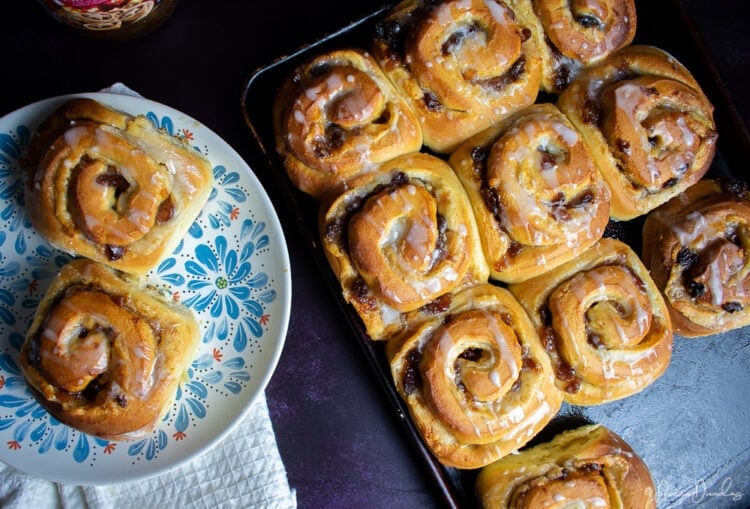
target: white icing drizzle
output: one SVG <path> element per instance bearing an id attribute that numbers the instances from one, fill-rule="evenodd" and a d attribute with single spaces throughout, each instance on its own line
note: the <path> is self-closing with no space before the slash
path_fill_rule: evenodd
<path id="1" fill-rule="evenodd" d="M 616 107 L 620 108 L 626 115 L 630 123 L 634 126 L 639 126 L 640 122 L 636 118 L 636 114 L 640 102 L 645 98 L 645 94 L 643 90 L 640 86 L 627 83 L 622 83 L 617 88 L 615 92 L 615 99 Z M 651 183 L 657 182 L 662 174 L 657 167 L 653 158 L 648 157 L 645 163 L 648 170 Z M 651 150 L 650 143 L 647 136 L 640 136 L 644 153 L 649 154 Z"/>
<path id="2" fill-rule="evenodd" d="M 428 278 L 425 282 L 421 292 L 422 297 L 427 295 L 424 292 L 425 288 L 429 293 L 435 294 L 441 290 L 442 284 L 438 277 L 434 277 L 432 278 Z M 418 281 L 414 286 L 419 292 L 420 290 Z"/>
<path id="3" fill-rule="evenodd" d="M 84 220 L 86 227 L 90 230 L 97 227 L 100 223 L 101 223 L 97 217 L 89 214 L 85 214 L 87 215 L 84 215 Z"/>
<path id="4" fill-rule="evenodd" d="M 573 129 L 566 125 L 560 122 L 552 122 L 551 125 L 554 131 L 561 136 L 561 137 L 566 144 L 571 147 L 577 144 L 579 140 L 578 133 Z"/>
<path id="5" fill-rule="evenodd" d="M 494 370 L 491 370 L 489 374 L 489 378 L 492 384 L 496 387 L 501 388 L 502 384 L 499 373 L 498 371 L 493 369 Z"/>
<path id="6" fill-rule="evenodd" d="M 341 79 L 337 74 L 331 73 L 326 79 L 325 83 L 328 89 L 332 90 L 336 90 L 342 87 L 343 83 Z"/>
<path id="7" fill-rule="evenodd" d="M 383 303 L 380 303 L 379 307 L 381 319 L 385 325 L 396 324 L 401 320 L 401 316 L 400 312 L 393 308 Z"/>
<path id="8" fill-rule="evenodd" d="M 503 27 L 507 27 L 510 19 L 507 8 L 503 5 L 493 0 L 484 0 L 484 2 L 487 7 L 495 20 L 499 25 Z"/>
<path id="9" fill-rule="evenodd" d="M 508 159 L 512 161 L 520 162 L 526 157 L 527 157 L 530 152 L 530 148 L 524 144 L 520 144 L 518 148 L 508 154 Z"/>
<path id="10" fill-rule="evenodd" d="M 63 136 L 65 143 L 72 147 L 75 147 L 79 145 L 81 140 L 87 133 L 87 128 L 82 126 L 74 126 L 66 131 Z"/>
<path id="11" fill-rule="evenodd" d="M 446 279 L 447 281 L 454 282 L 458 280 L 459 274 L 453 267 L 448 265 L 449 266 L 446 266 L 443 272 L 442 277 Z"/>
<path id="12" fill-rule="evenodd" d="M 508 366 L 510 370 L 510 375 L 511 379 L 517 379 L 519 374 L 518 367 L 515 362 L 511 352 L 507 344 L 507 339 L 498 326 L 494 317 L 490 313 L 485 313 L 486 318 L 488 323 L 488 327 L 494 338 L 499 348 L 502 362 Z"/>
<path id="13" fill-rule="evenodd" d="M 150 216 L 149 212 L 142 211 L 135 209 L 130 209 L 125 217 L 127 218 L 128 222 L 135 226 L 137 230 L 143 233 L 146 233 L 151 230 L 149 222 Z"/>
<path id="14" fill-rule="evenodd" d="M 670 144 L 674 142 L 674 139 L 669 130 L 667 125 L 663 122 L 660 122 L 652 127 L 650 135 L 660 137 L 664 144 Z M 682 120 L 683 125 L 684 123 L 684 119 L 679 119 Z"/>
<path id="15" fill-rule="evenodd" d="M 718 306 L 724 303 L 724 284 L 720 277 L 721 269 L 720 258 L 714 258 L 711 262 L 708 273 L 710 274 L 708 285 L 712 298 L 712 304 Z M 725 256 L 723 252 L 721 256 Z"/>
<path id="16" fill-rule="evenodd" d="M 611 380 L 617 378 L 614 365 L 614 360 L 606 356 L 601 360 L 602 370 L 602 376 L 607 380 Z"/>
<path id="17" fill-rule="evenodd" d="M 445 3 L 436 7 L 433 12 L 434 15 L 439 24 L 445 26 L 451 26 L 453 19 L 449 3 Z"/>
<path id="18" fill-rule="evenodd" d="M 688 127 L 683 117 L 678 117 L 676 122 L 682 133 L 685 143 L 687 147 L 693 147 L 696 142 L 696 138 L 692 131 Z"/>
<path id="19" fill-rule="evenodd" d="M 305 96 L 312 101 L 316 101 L 320 95 L 323 89 L 323 85 L 317 85 L 317 86 L 309 88 L 305 90 Z"/>
<path id="20" fill-rule="evenodd" d="M 686 222 L 684 230 L 675 224 L 670 224 L 670 229 L 678 238 L 681 244 L 687 246 L 696 241 L 698 249 L 703 246 L 705 239 L 697 240 L 702 236 L 710 232 L 710 224 L 700 212 L 695 211 L 685 216 Z"/>
<path id="21" fill-rule="evenodd" d="M 525 414 L 523 409 L 520 405 L 513 408 L 507 415 L 507 419 L 513 424 L 517 424 L 523 421 Z"/>
<path id="22" fill-rule="evenodd" d="M 548 402 L 544 401 L 528 417 L 526 421 L 530 431 L 533 433 L 534 429 L 539 422 L 541 422 L 544 417 L 550 414 L 550 408 Z"/>

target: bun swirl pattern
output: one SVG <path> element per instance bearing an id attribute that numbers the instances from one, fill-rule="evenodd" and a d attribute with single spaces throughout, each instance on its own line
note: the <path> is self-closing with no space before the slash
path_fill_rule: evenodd
<path id="1" fill-rule="evenodd" d="M 541 68 L 536 40 L 531 37 L 530 26 L 532 22 L 514 11 L 508 2 L 501 0 L 452 0 L 434 3 L 422 0 L 406 0 L 396 5 L 388 16 L 377 24 L 373 52 L 382 68 L 416 112 L 422 127 L 425 145 L 438 153 L 450 153 L 461 142 L 518 109 L 533 103 L 538 93 L 541 76 Z"/>
<path id="2" fill-rule="evenodd" d="M 21 365 L 27 382 L 42 406 L 60 421 L 88 434 L 112 440 L 136 439 L 151 431 L 174 399 L 177 387 L 193 358 L 200 340 L 199 326 L 189 310 L 148 293 L 107 267 L 88 260 L 81 259 L 64 266 L 40 303 L 21 351 Z"/>
<path id="3" fill-rule="evenodd" d="M 156 129 L 145 116 L 132 117 L 89 99 L 75 99 L 66 103 L 40 126 L 30 147 L 30 164 L 27 176 L 26 201 L 31 222 L 38 232 L 56 247 L 70 254 L 83 256 L 127 272 L 141 274 L 151 269 L 175 247 L 194 220 L 207 200 L 213 184 L 213 171 L 208 161 L 181 141 Z"/>
<path id="4" fill-rule="evenodd" d="M 422 134 L 417 118 L 369 54 L 359 49 L 342 49 L 320 55 L 296 69 L 279 90 L 274 107 L 274 124 L 276 135 L 276 148 L 291 180 L 301 190 L 317 199 L 327 192 L 335 192 L 356 175 L 372 170 L 376 165 L 403 154 L 418 151 L 422 144 Z"/>
<path id="5" fill-rule="evenodd" d="M 451 156 L 450 161 L 463 183 L 471 200 L 480 230 L 484 251 L 491 269 L 491 278 L 505 282 L 516 282 L 536 276 L 575 257 L 602 237 L 609 218 L 610 193 L 579 133 L 553 104 L 539 104 L 527 108 L 467 141 Z"/>
<path id="6" fill-rule="evenodd" d="M 561 95 L 557 104 L 579 130 L 590 147 L 605 180 L 612 191 L 611 216 L 618 220 L 627 220 L 643 215 L 695 183 L 706 173 L 713 159 L 717 137 L 712 106 L 689 71 L 664 51 L 650 46 L 630 46 L 613 54 L 595 66 L 585 70 Z"/>
<path id="7" fill-rule="evenodd" d="M 560 433 L 549 442 L 540 444 L 522 451 L 518 454 L 507 456 L 481 470 L 477 478 L 475 488 L 482 508 L 516 509 L 580 507 L 638 509 L 654 509 L 656 505 L 656 489 L 648 468 L 627 443 L 613 432 L 600 425 L 587 425 Z"/>
<path id="8" fill-rule="evenodd" d="M 455 294 L 449 308 L 443 313 L 425 322 L 412 333 L 388 343 L 387 348 L 394 382 L 425 442 L 442 464 L 462 468 L 479 468 L 523 446 L 549 422 L 559 409 L 562 401 L 561 393 L 556 389 L 551 367 L 532 325 L 522 308 L 507 290 L 488 284 L 481 284 Z"/>
<path id="9" fill-rule="evenodd" d="M 352 181 L 348 190 L 324 203 L 321 208 L 320 231 L 324 250 L 332 268 L 341 283 L 346 301 L 352 304 L 363 320 L 372 340 L 385 339 L 404 328 L 406 315 L 444 295 L 466 286 L 487 281 L 488 269 L 481 248 L 476 225 L 467 196 L 456 176 L 446 162 L 426 154 L 417 153 L 400 157 L 382 165 L 377 172 L 364 175 Z"/>
<path id="10" fill-rule="evenodd" d="M 648 215 L 643 230 L 643 260 L 650 270 L 655 283 L 662 291 L 669 307 L 675 332 L 685 337 L 699 337 L 734 329 L 750 324 L 750 196 L 745 185 L 737 181 L 702 180 Z"/>
<path id="11" fill-rule="evenodd" d="M 576 259 L 536 278 L 508 287 L 526 309 L 538 330 L 555 367 L 558 387 L 563 391 L 567 402 L 578 405 L 593 405 L 620 399 L 641 391 L 662 375 L 670 363 L 673 337 L 670 318 L 664 299 L 637 255 L 626 245 L 614 239 L 604 238 Z"/>
<path id="12" fill-rule="evenodd" d="M 635 4 L 633 0 L 521 0 L 517 2 L 518 8 L 530 12 L 538 19 L 539 26 L 534 32 L 535 37 L 539 37 L 544 74 L 541 88 L 550 93 L 558 93 L 567 87 L 570 82 L 574 80 L 582 68 L 588 67 L 602 60 L 612 53 L 630 44 L 635 36 L 637 20 Z"/>

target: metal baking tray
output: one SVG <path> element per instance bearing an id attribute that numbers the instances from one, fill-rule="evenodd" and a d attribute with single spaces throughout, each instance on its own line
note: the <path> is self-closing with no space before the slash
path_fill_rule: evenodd
<path id="1" fill-rule="evenodd" d="M 593 407 L 575 407 L 565 403 L 560 413 L 531 443 L 548 440 L 557 432 L 586 423 L 602 423 L 623 437 L 649 466 L 657 488 L 659 508 L 738 508 L 750 505 L 750 384 L 747 377 L 750 370 L 750 327 L 711 337 L 692 340 L 676 337 L 672 361 L 666 373 L 646 390 L 623 400 Z M 454 469 L 441 465 L 425 446 L 394 386 L 382 344 L 371 341 L 354 310 L 343 300 L 340 286 L 321 249 L 317 231 L 317 204 L 293 186 L 275 153 L 272 120 L 272 103 L 282 81 L 288 77 L 296 66 L 325 51 L 351 46 L 369 49 L 374 24 L 393 6 L 391 2 L 360 18 L 250 73 L 243 86 L 241 97 L 241 112 L 256 145 L 254 171 L 264 173 L 277 185 L 280 196 L 296 223 L 351 328 L 354 340 L 359 343 L 369 364 L 410 439 L 448 507 L 472 508 L 478 506 L 473 490 L 476 471 Z M 720 137 L 716 156 L 708 176 L 731 176 L 745 178 L 741 170 L 742 159 L 750 153 L 750 136 L 694 24 L 680 0 L 641 0 L 637 2 L 638 29 L 634 43 L 655 45 L 671 53 L 693 73 L 713 103 Z M 625 230 L 626 240 L 639 253 L 641 220 L 633 220 Z M 665 31 L 663 20 L 669 20 L 672 29 Z"/>

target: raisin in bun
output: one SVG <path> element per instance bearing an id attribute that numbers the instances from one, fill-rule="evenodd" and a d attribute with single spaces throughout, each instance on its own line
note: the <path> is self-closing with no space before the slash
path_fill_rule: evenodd
<path id="1" fill-rule="evenodd" d="M 713 117 L 713 107 L 690 72 L 671 55 L 653 46 L 632 45 L 616 52 L 581 73 L 560 95 L 557 105 L 576 127 L 589 147 L 611 192 L 611 216 L 618 220 L 627 220 L 644 215 L 697 182 L 708 170 L 714 157 L 718 135 Z"/>
<path id="2" fill-rule="evenodd" d="M 407 103 L 398 93 L 370 54 L 360 49 L 351 48 L 335 50 L 319 55 L 295 69 L 283 84 L 275 99 L 274 112 L 275 144 L 283 165 L 293 184 L 304 192 L 319 200 L 323 195 L 345 187 L 347 182 L 358 175 L 372 170 L 377 165 L 400 155 L 418 151 L 422 144 L 422 132 L 416 117 Z"/>
<path id="3" fill-rule="evenodd" d="M 635 509 L 654 509 L 656 505 L 656 489 L 647 465 L 622 438 L 602 425 L 587 425 L 558 434 L 550 441 L 521 451 L 517 454 L 507 456 L 481 470 L 474 485 L 482 508 L 515 509 L 582 507 Z"/>
<path id="4" fill-rule="evenodd" d="M 397 158 L 382 165 L 378 170 L 353 180 L 346 192 L 328 197 L 321 206 L 319 228 L 323 249 L 333 271 L 340 283 L 345 301 L 352 305 L 361 318 L 372 340 L 388 339 L 404 329 L 408 314 L 464 287 L 487 281 L 488 271 L 469 199 L 455 174 L 446 162 L 432 155 L 416 153 Z"/>
<path id="5" fill-rule="evenodd" d="M 472 138 L 460 146 L 449 160 L 467 190 L 476 216 L 485 254 L 490 266 L 492 278 L 506 283 L 522 281 L 548 271 L 577 256 L 601 238 L 609 218 L 610 193 L 582 137 L 564 115 L 553 104 L 536 104 L 524 109 Z"/>
<path id="6" fill-rule="evenodd" d="M 491 284 L 479 284 L 456 293 L 447 308 L 408 333 L 387 343 L 386 348 L 394 383 L 426 445 L 442 464 L 463 469 L 480 468 L 524 446 L 555 416 L 562 403 L 562 393 L 555 387 L 553 371 L 537 333 L 524 310 L 507 290 Z"/>
<path id="7" fill-rule="evenodd" d="M 406 0 L 397 4 L 376 27 L 372 51 L 385 72 L 416 112 L 422 127 L 425 145 L 437 153 L 451 153 L 461 142 L 520 108 L 533 103 L 538 95 L 541 77 L 541 63 L 536 39 L 530 37 L 531 22 L 508 1 L 454 0 L 435 2 L 423 0 Z"/>
<path id="8" fill-rule="evenodd" d="M 673 333 L 669 313 L 663 298 L 645 266 L 629 246 L 615 239 L 603 238 L 575 259 L 532 279 L 508 287 L 525 308 L 537 328 L 555 368 L 557 385 L 564 393 L 566 402 L 577 405 L 595 405 L 625 398 L 645 389 L 665 372 L 671 360 Z"/>
<path id="9" fill-rule="evenodd" d="M 643 228 L 643 258 L 656 284 L 663 293 L 671 315 L 675 331 L 682 336 L 693 337 L 705 336 L 739 328 L 750 324 L 750 196 L 743 182 L 704 179 L 649 214 Z"/>
<path id="10" fill-rule="evenodd" d="M 541 88 L 547 92 L 558 93 L 567 87 L 583 69 L 597 63 L 612 53 L 630 44 L 635 36 L 637 20 L 635 4 L 634 0 L 515 0 L 518 9 L 523 10 L 532 18 L 537 20 L 536 27 L 532 34 L 539 39 L 540 55 L 543 65 L 543 76 Z"/>
<path id="11" fill-rule="evenodd" d="M 155 427 L 174 400 L 178 385 L 184 378 L 200 343 L 199 325 L 190 310 L 177 303 L 163 299 L 160 295 L 108 267 L 89 260 L 79 259 L 63 267 L 40 302 L 21 350 L 20 363 L 24 376 L 37 400 L 56 419 L 87 434 L 111 440 L 127 440 L 142 437 Z"/>
<path id="12" fill-rule="evenodd" d="M 201 154 L 181 140 L 158 129 L 144 115 L 132 116 L 91 99 L 79 98 L 67 101 L 40 125 L 30 144 L 25 190 L 28 215 L 34 228 L 55 247 L 72 255 L 83 256 L 126 272 L 140 274 L 154 267 L 176 247 L 207 201 L 213 185 L 213 171 L 210 164 Z"/>

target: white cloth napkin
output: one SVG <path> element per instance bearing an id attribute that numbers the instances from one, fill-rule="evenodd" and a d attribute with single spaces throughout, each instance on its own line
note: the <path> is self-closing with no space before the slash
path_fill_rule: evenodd
<path id="1" fill-rule="evenodd" d="M 228 436 L 215 447 L 192 461 L 161 475 L 144 480 L 117 485 L 97 486 L 78 486 L 50 482 L 25 474 L 0 462 L 0 506 L 6 509 L 93 508 L 207 507 L 216 508 L 229 507 L 252 508 L 296 508 L 296 497 L 288 482 L 285 468 L 279 454 L 264 395 L 260 395 L 246 416 Z"/>
<path id="2" fill-rule="evenodd" d="M 51 482 L 28 475 L 0 462 L 0 507 L 5 509 L 92 508 L 208 507 L 213 508 L 233 507 L 248 508 L 296 508 L 296 494 L 289 486 L 285 468 L 278 449 L 264 394 L 261 394 L 242 421 L 215 447 L 193 460 L 161 475 L 144 480 L 117 485 L 97 486 L 77 486 Z M 102 91 L 139 95 L 121 83 L 117 83 Z"/>

